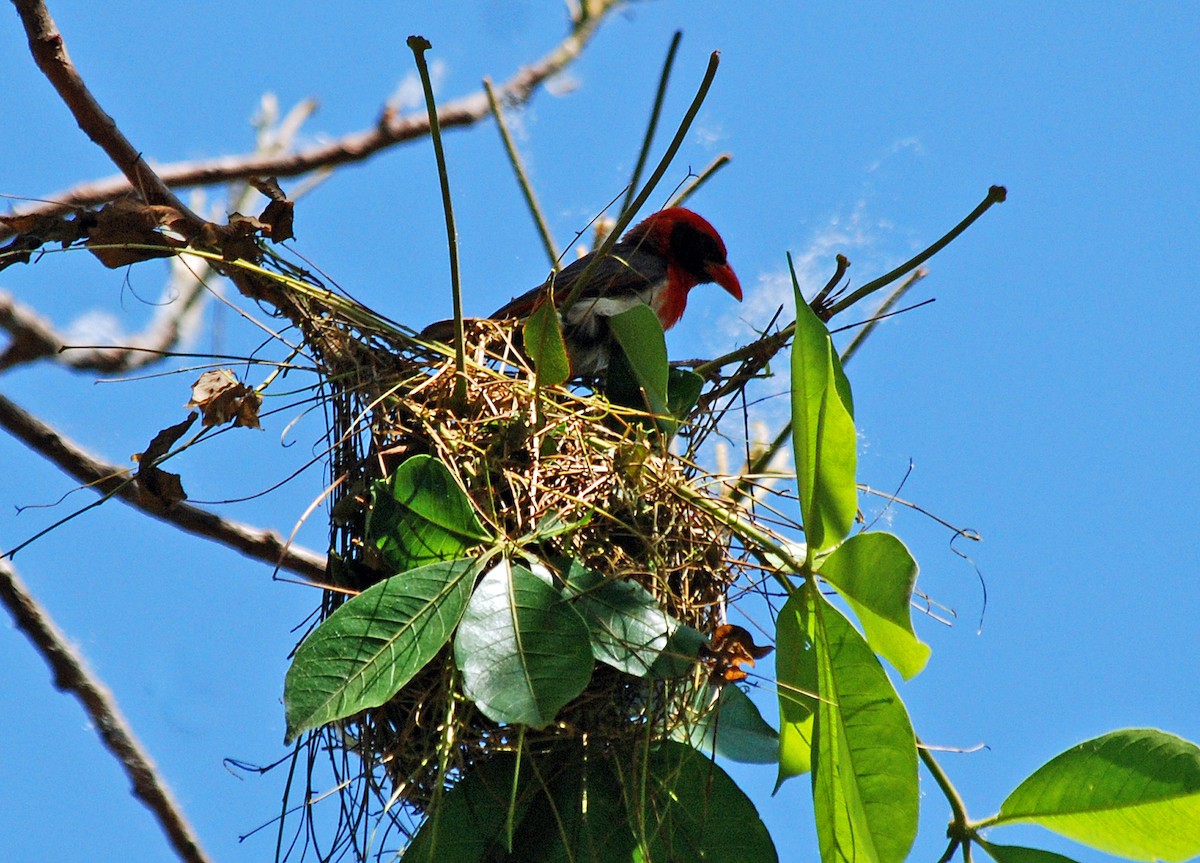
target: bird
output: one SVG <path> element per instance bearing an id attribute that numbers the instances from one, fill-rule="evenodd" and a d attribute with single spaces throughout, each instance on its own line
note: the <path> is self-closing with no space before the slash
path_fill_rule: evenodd
<path id="1" fill-rule="evenodd" d="M 710 222 L 691 210 L 675 206 L 654 213 L 628 231 L 603 259 L 594 263 L 595 252 L 584 255 L 536 287 L 506 303 L 489 316 L 493 320 L 525 319 L 553 293 L 566 343 L 573 376 L 583 378 L 601 376 L 607 368 L 613 340 L 609 319 L 639 304 L 647 304 L 655 313 L 665 331 L 678 323 L 685 310 L 689 292 L 698 285 L 715 282 L 740 302 L 743 296 L 739 280 L 729 264 L 725 243 Z M 440 322 L 425 329 L 426 336 L 443 340 L 447 322 Z M 573 298 L 579 278 L 590 269 L 588 279 Z"/>

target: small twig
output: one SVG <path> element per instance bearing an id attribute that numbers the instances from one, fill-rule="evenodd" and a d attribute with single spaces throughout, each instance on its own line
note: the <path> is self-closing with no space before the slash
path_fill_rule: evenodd
<path id="1" fill-rule="evenodd" d="M 425 37 L 414 35 L 407 38 L 407 45 L 413 52 L 425 97 L 443 204 L 448 247 L 455 335 L 456 377 L 454 396 L 455 403 L 461 405 L 465 402 L 467 387 L 466 376 L 465 343 L 457 235 L 448 175 L 437 110 L 425 54 L 432 46 Z"/>
<path id="2" fill-rule="evenodd" d="M 339 165 L 367 160 L 386 148 L 422 137 L 429 133 L 428 119 L 423 113 L 399 115 L 389 108 L 374 126 L 295 152 L 242 154 L 201 161 L 185 161 L 158 166 L 157 173 L 165 185 L 174 188 L 223 184 L 231 180 L 257 176 L 292 177 Z M 619 0 L 590 3 L 591 14 L 576 22 L 568 36 L 546 55 L 520 69 L 496 90 L 501 102 L 510 105 L 525 102 L 546 80 L 559 72 L 579 56 L 605 16 L 619 4 Z M 50 201 L 14 211 L 13 216 L 64 214 L 77 207 L 103 203 L 129 193 L 133 187 L 124 176 L 113 176 L 84 183 L 44 197 Z M 487 99 L 482 92 L 447 103 L 438 113 L 442 129 L 472 125 L 488 115 Z M 11 227 L 0 225 L 0 241 L 16 234 Z"/>
<path id="3" fill-rule="evenodd" d="M 952 817 L 947 833 L 951 841 L 939 863 L 947 863 L 953 856 L 958 847 L 962 847 L 966 856 L 974 833 L 964 802 L 949 778 L 928 748 L 918 738 L 917 753 L 950 805 Z"/>
<path id="4" fill-rule="evenodd" d="M 843 366 L 853 357 L 864 342 L 876 329 L 881 321 L 890 315 L 891 311 L 915 284 L 927 276 L 928 270 L 921 268 L 915 271 L 889 295 L 872 314 L 870 319 L 855 335 L 840 355 Z"/>
<path id="5" fill-rule="evenodd" d="M 719 65 L 719 52 L 713 51 L 710 57 L 706 72 L 695 96 L 665 153 L 641 191 L 620 215 L 606 239 L 594 253 L 590 262 L 575 282 L 571 292 L 560 307 L 568 308 L 578 300 L 580 293 L 587 284 L 596 268 L 607 256 L 625 229 L 650 196 L 677 153 L 710 89 Z"/>
<path id="6" fill-rule="evenodd" d="M 835 258 L 836 266 L 834 274 L 826 284 L 810 302 L 810 306 L 822 321 L 828 321 L 827 317 L 822 316 L 827 310 L 824 305 L 826 300 L 841 281 L 850 265 L 850 261 L 845 255 L 838 253 Z M 791 268 L 791 258 L 788 254 L 789 268 Z"/>
<path id="7" fill-rule="evenodd" d="M 723 153 L 719 155 L 673 198 L 667 204 L 667 208 L 682 206 L 691 197 L 721 169 L 731 161 L 732 157 L 730 153 Z"/>
<path id="8" fill-rule="evenodd" d="M 979 205 L 958 224 L 933 244 L 909 260 L 887 273 L 861 287 L 830 307 L 828 311 L 828 319 L 853 305 L 860 300 L 915 269 L 955 239 L 994 204 L 1006 200 L 1006 190 L 1004 186 L 994 185 L 989 188 L 987 195 Z"/>
<path id="9" fill-rule="evenodd" d="M 632 204 L 655 135 L 676 54 L 682 38 L 682 30 L 677 30 L 673 35 L 660 76 L 651 113 L 640 151 L 623 201 L 619 213 L 624 213 Z"/>
<path id="10" fill-rule="evenodd" d="M 278 533 L 227 520 L 209 511 L 182 502 L 170 508 L 155 497 L 141 495 L 122 468 L 101 461 L 0 394 L 0 426 L 81 483 L 100 494 L 118 498 L 145 513 L 190 533 L 208 538 L 234 549 L 249 557 L 295 573 L 311 581 L 322 583 L 325 578 L 325 556 L 304 548 L 288 545 Z"/>
<path id="11" fill-rule="evenodd" d="M 560 255 L 556 248 L 552 235 L 527 175 L 522 160 L 509 131 L 502 109 L 496 97 L 491 80 L 485 77 L 483 83 L 490 109 L 495 120 L 508 156 L 515 173 L 521 190 L 541 238 L 552 268 L 556 273 L 561 267 Z"/>
<path id="12" fill-rule="evenodd" d="M 29 592 L 11 565 L 0 557 L 0 600 L 9 611 L 17 627 L 22 630 L 49 665 L 54 675 L 54 686 L 60 691 L 74 695 L 87 714 L 105 746 L 121 764 L 131 783 L 134 795 L 143 802 L 158 822 L 179 859 L 188 863 L 209 863 L 209 859 L 166 784 L 119 709 L 111 692 L 98 680 L 55 623 Z"/>

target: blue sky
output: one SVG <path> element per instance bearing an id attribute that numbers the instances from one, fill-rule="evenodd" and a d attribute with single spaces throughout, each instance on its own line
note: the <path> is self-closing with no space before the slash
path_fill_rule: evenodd
<path id="1" fill-rule="evenodd" d="M 722 51 L 719 77 L 662 191 L 723 151 L 734 160 L 691 204 L 721 230 L 748 301 L 734 308 L 723 291 L 699 289 L 668 344 L 674 357 L 719 353 L 773 308 L 790 249 L 814 291 L 844 251 L 857 286 L 935 239 L 1000 182 L 1010 197 L 930 264 L 930 275 L 911 296 L 938 302 L 883 325 L 847 370 L 855 387 L 862 484 L 892 490 L 914 463 L 903 497 L 985 537 L 967 550 L 988 584 L 982 632 L 977 572 L 950 550 L 946 531 L 910 511 L 888 514 L 922 565 L 920 588 L 959 613 L 953 629 L 918 616 L 917 629 L 935 650 L 927 671 L 900 689 L 926 742 L 984 750 L 941 757 L 975 817 L 991 814 L 1020 778 L 1070 744 L 1121 726 L 1157 726 L 1200 741 L 1200 693 L 1195 672 L 1199 547 L 1189 522 L 1200 474 L 1196 457 L 1200 168 L 1200 8 L 1188 3 L 832 4 L 725 4 L 664 0 L 634 5 L 609 20 L 581 61 L 513 118 L 534 182 L 561 245 L 620 190 L 633 164 L 671 32 L 685 30 L 663 126 L 682 115 L 712 49 Z M 283 775 L 233 777 L 221 764 L 226 756 L 265 764 L 283 754 L 282 680 L 296 627 L 318 600 L 312 589 L 272 581 L 267 568 L 109 504 L 17 555 L 20 573 L 118 697 L 216 860 L 270 860 L 270 835 L 236 839 L 275 814 Z M 565 28 L 559 3 L 481 0 L 431 12 L 436 4 L 364 3 L 340 17 L 326 4 L 123 4 L 119 21 L 105 4 L 53 4 L 70 52 L 98 97 L 149 159 L 165 162 L 246 151 L 260 94 L 321 101 L 308 141 L 367 127 L 413 69 L 404 37 L 419 32 L 432 41 L 442 100 L 476 91 L 484 74 L 500 80 L 553 45 Z M 0 631 L 0 724 L 8 744 L 0 763 L 0 858 L 161 861 L 168 850 L 74 702 L 52 690 L 45 666 L 15 629 Z M 298 204 L 296 248 L 367 304 L 416 325 L 449 313 L 444 236 L 431 148 L 419 142 L 340 171 Z M 491 126 L 447 134 L 468 311 L 483 314 L 543 278 L 547 263 Z M 36 197 L 113 172 L 35 71 L 13 11 L 1 14 L 0 193 Z M 0 390 L 114 463 L 142 449 L 155 430 L 180 419 L 192 375 L 106 385 L 41 365 L 4 375 Z M 73 253 L 0 273 L 0 286 L 66 327 L 85 314 L 113 313 L 130 328 L 152 316 L 165 271 L 151 262 L 125 274 Z M 314 424 L 285 433 L 286 412 L 261 433 L 227 437 L 181 464 L 193 499 L 251 495 L 311 457 Z M 13 510 L 54 502 L 74 484 L 7 438 L 0 438 L 0 546 L 8 547 L 88 499 L 78 492 L 55 509 Z M 815 858 L 806 780 L 794 780 L 771 798 L 772 769 L 730 768 L 758 805 L 785 859 Z M 323 484 L 314 470 L 267 498 L 222 508 L 232 516 L 288 532 Z M 922 830 L 912 859 L 935 859 L 944 846 L 945 802 L 925 778 Z M 197 349 L 237 349 L 255 338 L 229 314 L 210 310 L 220 336 L 204 335 Z M 1085 862 L 1108 859 L 1035 830 L 1005 829 L 991 838 L 1053 847 Z M 300 539 L 322 549 L 322 530 L 306 524 Z"/>

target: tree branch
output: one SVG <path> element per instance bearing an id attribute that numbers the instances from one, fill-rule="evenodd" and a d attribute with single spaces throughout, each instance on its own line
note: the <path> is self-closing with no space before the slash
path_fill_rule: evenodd
<path id="1" fill-rule="evenodd" d="M 366 160 L 385 148 L 429 134 L 429 120 L 426 113 L 398 114 L 387 105 L 375 126 L 295 152 L 266 154 L 259 152 L 161 165 L 153 172 L 138 156 L 137 168 L 155 176 L 165 192 L 169 188 L 211 185 L 254 176 L 291 177 L 343 164 Z M 546 55 L 519 70 L 495 92 L 500 101 L 508 106 L 523 103 L 549 78 L 562 70 L 578 57 L 606 15 L 619 4 L 621 0 L 606 0 L 591 3 L 590 14 L 575 21 L 568 36 Z M 12 216 L 65 214 L 75 208 L 110 201 L 136 188 L 126 174 L 83 183 L 49 196 L 51 202 L 15 209 Z M 437 115 L 442 129 L 473 125 L 490 114 L 486 93 L 481 92 L 441 105 Z M 16 232 L 10 227 L 0 223 L 0 240 L 7 240 Z M 45 7 L 29 0 L 13 0 L 19 11 L 24 7 Z M 54 31 L 61 53 L 61 36 Z M 124 172 L 123 163 L 114 159 Z M 99 112 L 111 124 L 111 118 Z"/>
<path id="2" fill-rule="evenodd" d="M 124 135 L 91 94 L 69 57 L 62 37 L 44 3 L 39 0 L 12 0 L 23 23 L 34 60 L 61 97 L 80 127 L 91 140 L 101 147 L 126 178 L 130 189 L 136 190 L 147 204 L 167 206 L 176 209 L 195 230 L 205 222 L 183 204 L 143 159 L 142 155 Z"/>
<path id="3" fill-rule="evenodd" d="M 325 556 L 308 549 L 292 546 L 277 533 L 225 519 L 207 510 L 185 503 L 168 506 L 150 495 L 142 495 L 128 475 L 129 470 L 101 461 L 5 397 L 0 394 L 0 426 L 81 483 L 102 495 L 118 498 L 136 509 L 190 533 L 210 539 L 234 549 L 249 557 L 292 572 L 311 581 L 321 582 L 325 575 Z"/>
<path id="4" fill-rule="evenodd" d="M 9 563 L 0 557 L 0 600 L 9 611 L 17 627 L 23 631 L 52 669 L 56 689 L 74 695 L 90 718 L 105 746 L 121 764 L 132 785 L 133 794 L 143 802 L 158 822 L 179 859 L 188 863 L 209 863 L 209 859 L 148 754 L 144 750 L 117 705 L 110 691 L 100 683 L 52 620 L 32 596 Z"/>

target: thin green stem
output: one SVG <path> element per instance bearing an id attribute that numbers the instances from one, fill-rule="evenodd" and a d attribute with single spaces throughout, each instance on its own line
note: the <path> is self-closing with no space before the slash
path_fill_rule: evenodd
<path id="1" fill-rule="evenodd" d="M 500 104 L 496 97 L 491 80 L 485 77 L 483 83 L 489 106 L 494 117 L 509 159 L 524 197 L 549 258 L 551 267 L 557 272 L 561 268 L 560 257 L 544 216 L 528 178 L 523 162 L 512 138 Z"/>
<path id="2" fill-rule="evenodd" d="M 774 556 L 798 575 L 808 576 L 809 572 L 804 561 L 794 557 L 784 546 L 757 526 L 739 517 L 736 513 L 730 512 L 727 505 L 697 490 L 680 486 L 678 490 L 692 505 L 696 506 L 715 518 L 727 527 L 742 540 L 754 543 L 758 550 Z M 772 570 L 771 575 L 780 585 L 790 598 L 798 588 L 787 576 Z"/>
<path id="3" fill-rule="evenodd" d="M 920 758 L 950 805 L 952 817 L 947 833 L 952 841 L 946 855 L 952 856 L 957 844 L 962 844 L 966 856 L 968 852 L 970 842 L 975 834 L 968 815 L 964 802 L 949 778 L 928 748 L 918 738 L 917 749 Z M 949 856 L 944 856 L 942 860 L 947 860 Z"/>
<path id="4" fill-rule="evenodd" d="M 853 357 L 864 342 L 875 330 L 880 322 L 915 284 L 927 275 L 927 270 L 919 269 L 914 272 L 889 295 L 874 312 L 869 322 L 860 329 L 843 351 L 840 358 L 843 366 Z"/>
<path id="5" fill-rule="evenodd" d="M 841 281 L 850 265 L 849 259 L 844 255 L 840 253 L 835 258 L 836 264 L 835 273 L 817 295 L 811 300 L 810 305 L 820 318 L 822 314 L 822 307 L 826 299 Z M 794 269 L 792 265 L 791 257 L 789 252 L 788 257 L 789 267 L 794 279 Z"/>
<path id="6" fill-rule="evenodd" d="M 568 298 L 559 306 L 568 307 L 573 304 L 589 281 L 600 261 L 605 259 L 621 234 L 652 193 L 678 151 L 707 95 L 719 65 L 719 53 L 714 51 L 711 55 L 705 75 L 695 96 L 664 155 L 639 194 L 621 214 L 609 235 L 593 255 L 591 261 L 577 280 Z"/>
<path id="7" fill-rule="evenodd" d="M 891 271 L 861 287 L 829 308 L 828 317 L 831 318 L 872 293 L 889 284 L 919 266 L 955 239 L 992 206 L 1006 199 L 1006 190 L 1003 186 L 993 185 L 989 189 L 986 197 L 969 215 L 937 241 L 920 253 Z"/>
<path id="8" fill-rule="evenodd" d="M 654 138 L 661 113 L 667 87 L 676 55 L 682 36 L 682 30 L 677 30 L 673 35 L 661 73 L 648 125 L 629 185 L 620 212 L 624 213 L 632 202 Z"/>
<path id="9" fill-rule="evenodd" d="M 681 206 L 701 188 L 718 171 L 730 162 L 733 157 L 728 153 L 723 153 L 719 155 L 674 197 L 667 204 L 667 208 Z"/>
<path id="10" fill-rule="evenodd" d="M 431 80 L 424 53 L 432 48 L 431 44 L 425 37 L 414 35 L 407 38 L 407 44 L 413 52 L 424 93 L 430 126 L 430 133 L 435 153 L 444 210 L 449 254 L 456 354 L 456 382 L 454 394 L 455 402 L 461 404 L 466 399 L 466 368 L 463 317 L 457 236 L 444 151 Z"/>

